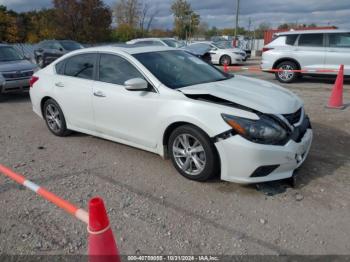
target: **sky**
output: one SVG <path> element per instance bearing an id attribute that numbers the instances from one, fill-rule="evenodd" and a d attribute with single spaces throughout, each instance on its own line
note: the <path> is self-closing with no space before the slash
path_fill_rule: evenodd
<path id="1" fill-rule="evenodd" d="M 268 23 L 275 28 L 282 23 L 296 23 L 307 24 L 314 23 L 321 26 L 334 25 L 346 29 L 350 29 L 350 0 L 241 0 L 240 9 L 240 25 L 247 28 L 251 19 L 251 29 L 258 27 L 260 23 Z M 195 12 L 201 15 L 201 20 L 207 22 L 210 27 L 215 26 L 219 28 L 225 28 L 234 27 L 235 23 L 235 18 L 236 0 L 188 0 Z M 153 27 L 159 27 L 165 29 L 171 29 L 173 25 L 173 18 L 170 11 L 170 7 L 173 0 L 142 0 L 149 2 L 153 8 L 159 10 Z M 27 11 L 51 6 L 51 0 L 0 0 L 0 5 L 5 5 L 8 9 L 12 9 L 16 11 Z M 117 0 L 103 0 L 106 4 L 112 7 Z"/>

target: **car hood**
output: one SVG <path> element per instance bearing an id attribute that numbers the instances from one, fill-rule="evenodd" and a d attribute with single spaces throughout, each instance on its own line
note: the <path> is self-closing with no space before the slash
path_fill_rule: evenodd
<path id="1" fill-rule="evenodd" d="M 0 72 L 17 71 L 34 70 L 36 67 L 36 65 L 27 60 L 19 60 L 17 61 L 12 61 L 0 62 Z"/>
<path id="2" fill-rule="evenodd" d="M 266 81 L 240 76 L 235 76 L 232 78 L 224 81 L 207 83 L 186 87 L 179 89 L 182 93 L 189 95 L 210 95 L 256 110 L 263 113 L 276 114 L 287 114 L 294 113 L 303 106 L 303 102 L 293 93 L 279 86 Z"/>
<path id="3" fill-rule="evenodd" d="M 191 45 L 193 46 L 189 46 L 183 47 L 184 50 L 189 52 L 195 55 L 199 55 L 200 56 L 204 55 L 204 54 L 209 52 L 211 50 L 210 46 L 201 46 Z"/>

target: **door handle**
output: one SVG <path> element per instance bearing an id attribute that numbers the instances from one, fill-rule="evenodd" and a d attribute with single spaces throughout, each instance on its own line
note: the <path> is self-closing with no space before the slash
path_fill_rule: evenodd
<path id="1" fill-rule="evenodd" d="M 64 84 L 61 82 L 57 82 L 59 83 L 55 83 L 55 86 L 60 87 L 64 87 Z"/>
<path id="2" fill-rule="evenodd" d="M 93 93 L 95 95 L 93 96 L 100 97 L 106 97 L 106 95 L 101 91 L 97 91 Z"/>

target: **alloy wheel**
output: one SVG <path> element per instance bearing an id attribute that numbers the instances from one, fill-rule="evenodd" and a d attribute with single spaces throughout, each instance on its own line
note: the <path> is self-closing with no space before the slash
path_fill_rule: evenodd
<path id="1" fill-rule="evenodd" d="M 191 135 L 187 134 L 182 134 L 177 136 L 173 144 L 173 154 L 176 164 L 187 174 L 193 176 L 199 175 L 205 168 L 206 164 L 206 156 L 205 151 L 200 141 Z"/>
<path id="2" fill-rule="evenodd" d="M 62 122 L 58 108 L 53 104 L 49 104 L 46 108 L 45 114 L 46 120 L 50 129 L 54 132 L 58 132 L 61 130 L 62 126 Z"/>
<path id="3" fill-rule="evenodd" d="M 278 72 L 278 74 L 279 78 L 283 80 L 283 81 L 287 81 L 291 80 L 294 76 L 295 73 L 290 70 L 294 70 L 294 68 L 290 65 L 283 65 L 278 69 L 281 69 L 285 71 Z"/>

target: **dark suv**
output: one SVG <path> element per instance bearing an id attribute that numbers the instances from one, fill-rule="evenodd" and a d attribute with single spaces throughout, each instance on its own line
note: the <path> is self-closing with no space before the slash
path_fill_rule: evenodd
<path id="1" fill-rule="evenodd" d="M 82 49 L 83 47 L 82 45 L 74 41 L 70 40 L 46 40 L 39 43 L 34 51 L 35 59 L 39 67 L 42 68 L 48 65 L 58 58 L 64 55 L 65 54 L 75 50 Z"/>

